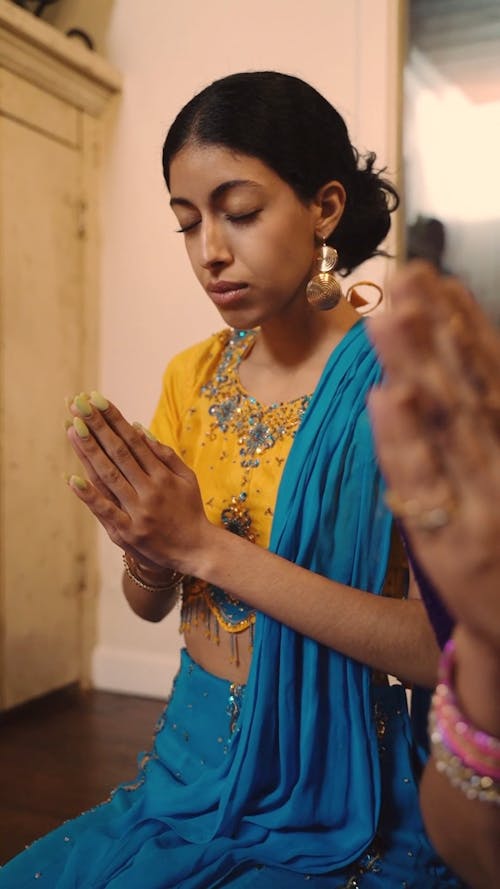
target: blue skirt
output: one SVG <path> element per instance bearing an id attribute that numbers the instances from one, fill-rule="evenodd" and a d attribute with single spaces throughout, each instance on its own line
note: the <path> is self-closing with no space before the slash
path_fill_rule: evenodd
<path id="1" fill-rule="evenodd" d="M 433 889 L 463 886 L 444 866 L 427 840 L 420 815 L 404 690 L 400 686 L 374 687 L 374 704 L 382 771 L 383 801 L 377 836 L 360 860 L 346 870 L 322 875 L 304 874 L 260 862 L 255 847 L 246 850 L 244 833 L 214 839 L 206 846 L 190 843 L 177 834 L 174 823 L 154 818 L 153 813 L 164 807 L 169 780 L 185 785 L 197 780 L 201 771 L 217 767 L 227 754 L 238 729 L 238 711 L 244 703 L 244 690 L 206 672 L 182 650 L 180 670 L 175 681 L 171 697 L 157 725 L 151 752 L 140 756 L 138 777 L 131 783 L 120 785 L 108 800 L 43 837 L 0 869 L 0 889 L 44 889 L 169 889 L 209 889 L 217 887 L 268 889 L 357 889 Z"/>

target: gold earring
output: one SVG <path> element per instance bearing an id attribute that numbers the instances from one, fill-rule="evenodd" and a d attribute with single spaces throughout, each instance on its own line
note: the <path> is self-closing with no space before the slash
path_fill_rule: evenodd
<path id="1" fill-rule="evenodd" d="M 346 300 L 357 310 L 360 315 L 364 315 L 368 314 L 376 309 L 383 299 L 383 291 L 381 287 L 374 282 L 366 280 L 357 282 L 349 287 L 345 295 Z M 379 295 L 371 302 L 359 293 L 357 289 L 363 286 L 374 288 Z"/>
<path id="2" fill-rule="evenodd" d="M 342 298 L 342 291 L 339 283 L 333 274 L 339 256 L 335 249 L 327 245 L 324 238 L 323 243 L 314 259 L 315 273 L 309 282 L 306 289 L 306 298 L 312 307 L 319 310 L 328 310 L 334 308 Z"/>

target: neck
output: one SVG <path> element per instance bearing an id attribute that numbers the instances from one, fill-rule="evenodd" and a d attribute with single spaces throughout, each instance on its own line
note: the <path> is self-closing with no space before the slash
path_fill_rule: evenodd
<path id="1" fill-rule="evenodd" d="M 307 360 L 311 355 L 320 353 L 324 350 L 330 351 L 347 331 L 359 320 L 359 313 L 342 297 L 340 302 L 334 309 L 323 312 L 311 308 L 305 300 L 299 304 L 292 304 L 288 310 L 277 318 L 268 319 L 262 326 L 253 351 L 260 362 L 285 368 L 298 365 Z"/>

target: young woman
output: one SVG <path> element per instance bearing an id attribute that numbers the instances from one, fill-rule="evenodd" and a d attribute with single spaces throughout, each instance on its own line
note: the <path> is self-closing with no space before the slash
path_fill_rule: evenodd
<path id="1" fill-rule="evenodd" d="M 109 801 L 44 838 L 0 871 L 0 888 L 32 886 L 34 876 L 50 887 L 287 887 L 423 887 L 457 886 L 435 854 L 424 833 L 416 798 L 417 752 L 411 737 L 403 687 L 388 687 L 386 673 L 426 686 L 434 684 L 438 650 L 421 601 L 383 597 L 390 559 L 392 522 L 372 447 L 365 397 L 381 375 L 362 320 L 340 293 L 334 266 L 345 273 L 376 253 L 389 228 L 395 190 L 375 172 L 373 154 L 361 163 L 341 117 L 314 89 L 298 79 L 271 71 L 232 75 L 209 86 L 182 109 L 167 135 L 163 157 L 165 178 L 194 274 L 228 327 L 176 357 L 168 367 L 150 433 L 132 425 L 99 393 L 74 398 L 69 436 L 88 478 L 72 477 L 70 485 L 125 553 L 124 592 L 133 610 L 145 619 L 159 621 L 172 609 L 181 586 L 185 645 L 173 691 L 136 782 L 119 787 Z"/>

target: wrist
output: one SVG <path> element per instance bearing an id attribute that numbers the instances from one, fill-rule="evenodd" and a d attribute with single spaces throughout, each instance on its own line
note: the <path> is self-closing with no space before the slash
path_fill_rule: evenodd
<path id="1" fill-rule="evenodd" d="M 220 568 L 224 561 L 224 554 L 229 555 L 232 542 L 236 539 L 235 535 L 229 534 L 226 529 L 207 522 L 193 540 L 191 547 L 185 555 L 177 559 L 176 566 L 183 574 L 199 578 L 215 585 L 221 585 Z"/>
<path id="2" fill-rule="evenodd" d="M 454 640 L 449 640 L 442 653 L 439 669 L 439 681 L 433 696 L 429 719 L 429 735 L 436 768 L 444 775 L 469 798 L 500 805 L 500 739 L 472 722 L 463 710 L 456 691 L 456 645 Z"/>
<path id="3" fill-rule="evenodd" d="M 143 589 L 149 592 L 165 593 L 176 589 L 182 581 L 184 577 L 183 573 L 167 568 L 154 568 L 142 564 L 128 553 L 123 553 L 123 563 L 125 572 L 132 582 Z"/>
<path id="4" fill-rule="evenodd" d="M 455 652 L 455 691 L 461 707 L 468 718 L 481 729 L 500 738 L 500 707 L 498 703 L 498 688 L 500 684 L 500 656 L 498 651 L 484 639 L 471 632 L 464 625 L 459 625 L 454 632 Z"/>

